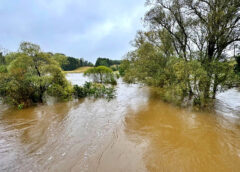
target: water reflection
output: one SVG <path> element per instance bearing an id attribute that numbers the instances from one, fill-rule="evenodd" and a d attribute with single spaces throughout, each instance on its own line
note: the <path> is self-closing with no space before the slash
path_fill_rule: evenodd
<path id="1" fill-rule="evenodd" d="M 70 74 L 66 74 L 66 78 L 73 84 L 71 85 L 84 85 L 85 82 L 89 82 L 92 81 L 87 78 L 89 77 L 84 77 L 82 73 L 68 73 Z"/>

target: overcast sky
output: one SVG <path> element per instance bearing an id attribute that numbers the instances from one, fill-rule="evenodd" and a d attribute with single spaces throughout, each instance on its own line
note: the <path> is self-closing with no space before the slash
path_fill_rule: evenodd
<path id="1" fill-rule="evenodd" d="M 114 59 L 121 59 L 126 52 L 131 49 L 130 41 L 134 39 L 137 30 L 142 29 L 142 23 L 141 19 L 144 15 L 145 11 L 144 0 L 0 0 L 0 17 L 1 21 L 0 32 L 0 47 L 13 51 L 17 50 L 20 42 L 25 41 L 29 41 L 40 45 L 43 51 L 47 51 L 63 53 L 67 55 L 79 58 L 82 57 L 93 62 L 95 61 L 97 57 L 106 57 Z"/>

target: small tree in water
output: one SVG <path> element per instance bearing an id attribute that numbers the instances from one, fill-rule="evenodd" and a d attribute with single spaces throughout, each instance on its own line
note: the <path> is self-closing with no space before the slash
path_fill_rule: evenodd
<path id="1" fill-rule="evenodd" d="M 41 52 L 40 47 L 37 45 L 28 42 L 24 42 L 20 44 L 19 52 L 15 53 L 8 54 L 6 57 L 7 64 L 5 66 L 5 70 L 0 70 L 0 95 L 5 103 L 16 105 L 21 108 L 28 106 L 34 103 L 43 102 L 43 98 L 47 93 L 47 95 L 57 97 L 61 99 L 67 99 L 71 97 L 72 90 L 71 86 L 65 78 L 58 64 L 49 54 Z"/>
<path id="2" fill-rule="evenodd" d="M 93 82 L 99 83 L 103 84 L 103 83 L 115 85 L 117 84 L 114 74 L 111 68 L 110 68 L 103 66 L 99 66 L 97 67 L 91 68 L 87 70 L 84 74 L 84 76 L 87 76 L 93 79 Z"/>

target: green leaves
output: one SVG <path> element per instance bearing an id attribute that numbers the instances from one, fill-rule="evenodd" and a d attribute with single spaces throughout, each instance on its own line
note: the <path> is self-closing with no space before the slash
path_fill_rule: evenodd
<path id="1" fill-rule="evenodd" d="M 46 95 L 57 97 L 62 100 L 71 98 L 72 94 L 72 88 L 66 79 L 60 68 L 59 64 L 52 58 L 50 54 L 42 52 L 40 52 L 40 47 L 37 45 L 25 42 L 20 45 L 20 53 L 11 53 L 6 56 L 6 65 L 1 67 L 0 68 L 0 95 L 5 103 L 11 104 L 23 108 L 31 105 L 34 103 L 42 103 Z"/>
<path id="2" fill-rule="evenodd" d="M 100 57 L 96 60 L 95 67 L 102 66 L 104 66 L 109 67 L 113 65 L 118 65 L 122 62 L 119 60 L 111 60 L 107 58 L 100 58 Z"/>
<path id="3" fill-rule="evenodd" d="M 19 51 L 29 56 L 34 56 L 38 54 L 39 52 L 40 54 L 41 49 L 40 51 L 40 46 L 29 42 L 23 42 L 20 44 Z"/>
<path id="4" fill-rule="evenodd" d="M 92 68 L 88 69 L 85 73 L 84 71 L 84 76 L 88 76 L 88 77 L 92 78 L 93 82 L 100 83 L 110 84 L 115 85 L 117 84 L 115 77 L 116 79 L 116 77 L 113 72 L 112 69 L 105 66 L 100 66 Z"/>
<path id="5" fill-rule="evenodd" d="M 183 0 L 154 0 L 148 2 L 149 10 L 146 14 L 144 20 L 149 29 L 146 31 L 139 31 L 133 44 L 137 48 L 128 54 L 120 67 L 120 71 L 124 76 L 124 80 L 128 82 L 140 82 L 153 87 L 161 88 L 164 99 L 172 102 L 181 101 L 188 99 L 194 104 L 200 105 L 204 105 L 210 100 L 215 99 L 217 92 L 230 88 L 239 83 L 239 76 L 237 77 L 236 73 L 240 73 L 239 65 L 240 57 L 237 61 L 238 65 L 235 65 L 229 56 L 224 52 L 231 50 L 233 44 L 240 40 L 240 34 L 239 30 L 240 22 L 240 2 L 235 0 L 219 0 L 213 1 L 207 0 L 203 1 Z"/>
<path id="6" fill-rule="evenodd" d="M 109 100 L 114 98 L 115 97 L 116 89 L 115 91 L 114 87 L 106 87 L 105 85 L 99 84 L 88 82 L 86 82 L 83 87 L 76 85 L 74 85 L 74 94 L 76 98 L 83 98 L 88 96 L 90 97 L 101 98 L 105 98 Z"/>

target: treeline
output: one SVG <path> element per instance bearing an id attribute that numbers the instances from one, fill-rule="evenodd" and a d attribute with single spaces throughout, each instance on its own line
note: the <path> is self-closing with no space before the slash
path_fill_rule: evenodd
<path id="1" fill-rule="evenodd" d="M 102 66 L 110 67 L 114 65 L 120 65 L 121 64 L 121 60 L 113 60 L 106 58 L 102 58 L 100 57 L 96 60 L 95 67 Z"/>
<path id="2" fill-rule="evenodd" d="M 79 59 L 77 58 L 66 56 L 67 55 L 60 53 L 56 53 L 54 54 L 50 52 L 47 54 L 51 54 L 50 55 L 55 57 L 56 60 L 60 62 L 60 64 L 61 68 L 65 71 L 69 71 L 74 70 L 80 67 L 89 66 L 93 66 L 93 64 L 91 62 L 87 61 L 82 58 Z"/>
<path id="3" fill-rule="evenodd" d="M 47 52 L 48 55 L 58 62 L 62 70 L 67 71 L 71 71 L 81 67 L 90 66 L 90 67 L 94 66 L 94 64 L 88 61 L 83 58 L 77 58 L 71 57 L 61 53 L 57 53 Z M 100 57 L 96 60 L 95 67 L 102 66 L 111 67 L 114 71 L 118 70 L 118 66 L 121 64 L 121 60 L 112 60 L 108 58 L 102 58 Z M 4 57 L 2 52 L 0 52 L 0 64 L 3 64 L 4 62 Z"/>
<path id="4" fill-rule="evenodd" d="M 56 53 L 58 54 L 54 54 L 56 55 L 65 56 L 66 59 L 64 63 L 61 64 L 61 68 L 66 71 L 69 71 L 74 70 L 80 67 L 89 66 L 94 66 L 93 63 L 90 62 L 85 60 L 82 58 L 78 59 L 73 57 L 67 57 L 63 54 Z M 108 58 L 102 58 L 100 57 L 96 60 L 95 67 L 102 66 L 110 67 L 114 70 L 117 70 L 117 66 L 121 64 L 121 60 L 112 60 Z"/>
<path id="5" fill-rule="evenodd" d="M 87 61 L 82 58 L 78 59 L 73 57 L 67 57 L 67 63 L 62 65 L 63 66 L 61 66 L 63 70 L 68 71 L 74 70 L 80 67 L 89 66 L 93 66 L 93 64 L 91 62 Z"/>
<path id="6" fill-rule="evenodd" d="M 76 69 L 80 67 L 90 66 L 90 67 L 94 66 L 93 63 L 90 62 L 81 58 L 80 59 L 72 57 L 66 56 L 65 54 L 57 53 L 54 54 L 49 52 L 50 55 L 55 57 L 56 60 L 60 62 L 60 64 L 61 68 L 65 71 L 71 71 Z M 102 66 L 111 67 L 114 71 L 117 70 L 118 70 L 118 66 L 121 64 L 121 60 L 112 60 L 108 58 L 102 58 L 100 57 L 96 60 L 95 67 Z"/>

